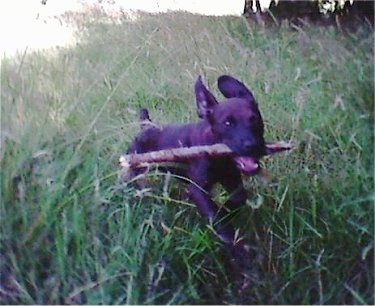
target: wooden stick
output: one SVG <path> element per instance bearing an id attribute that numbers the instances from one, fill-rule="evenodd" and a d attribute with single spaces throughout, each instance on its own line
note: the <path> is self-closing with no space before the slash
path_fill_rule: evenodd
<path id="1" fill-rule="evenodd" d="M 151 163 L 174 162 L 181 162 L 205 156 L 214 157 L 220 157 L 233 155 L 233 153 L 229 147 L 222 143 L 217 143 L 219 144 L 210 145 L 187 147 L 168 149 L 137 154 L 136 153 L 132 154 L 121 155 L 119 161 L 122 168 L 133 168 L 146 165 Z M 281 141 L 277 142 L 272 142 L 266 143 L 266 155 L 270 155 L 279 152 L 291 149 L 293 147 L 292 144 Z"/>

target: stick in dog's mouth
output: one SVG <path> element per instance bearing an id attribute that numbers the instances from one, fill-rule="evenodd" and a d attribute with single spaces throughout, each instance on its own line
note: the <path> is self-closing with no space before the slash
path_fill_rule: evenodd
<path id="1" fill-rule="evenodd" d="M 233 156 L 233 152 L 224 144 L 219 144 L 182 148 L 169 149 L 138 154 L 129 154 L 120 156 L 120 165 L 124 168 L 133 168 L 141 166 L 145 164 L 167 162 L 180 162 L 204 156 L 218 157 L 223 156 Z M 244 173 L 250 175 L 256 175 L 260 169 L 259 160 L 256 158 L 249 156 L 238 156 L 233 157 L 239 169 Z M 266 155 L 270 155 L 287 150 L 291 150 L 293 146 L 291 143 L 287 143 L 283 141 L 279 141 L 277 142 L 270 142 L 266 143 Z"/>

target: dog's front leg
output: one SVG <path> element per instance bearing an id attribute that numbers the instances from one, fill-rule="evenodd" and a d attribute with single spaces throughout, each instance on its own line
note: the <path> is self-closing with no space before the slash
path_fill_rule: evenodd
<path id="1" fill-rule="evenodd" d="M 222 210 L 219 211 L 218 207 L 212 200 L 209 194 L 204 187 L 198 186 L 197 183 L 192 183 L 188 185 L 189 195 L 191 199 L 196 205 L 199 212 L 203 217 L 207 218 L 209 222 L 213 227 L 216 233 L 220 239 L 229 244 L 233 243 L 235 236 L 235 229 L 228 225 L 226 221 L 226 217 L 227 213 Z"/>
<path id="2" fill-rule="evenodd" d="M 189 192 L 189 196 L 192 201 L 196 204 L 198 211 L 202 216 L 210 220 L 214 219 L 217 213 L 218 209 L 215 203 L 213 202 L 209 193 L 213 185 L 208 176 L 208 167 L 209 165 L 206 159 L 203 158 L 194 162 L 190 164 L 186 174 L 190 182 L 187 187 Z"/>
<path id="3" fill-rule="evenodd" d="M 227 192 L 228 192 L 229 196 L 224 206 L 220 211 L 217 218 L 218 224 L 215 226 L 222 231 L 221 229 L 227 232 L 228 239 L 231 238 L 230 243 L 235 243 L 235 230 L 229 224 L 229 223 L 233 216 L 233 212 L 236 212 L 237 209 L 242 206 L 246 203 L 247 194 L 245 189 L 242 183 L 242 178 L 240 172 L 236 169 L 235 165 L 227 164 L 225 171 L 225 175 L 221 175 L 219 181 Z"/>
<path id="4" fill-rule="evenodd" d="M 228 167 L 226 175 L 221 178 L 220 182 L 229 195 L 227 202 L 225 203 L 225 207 L 231 211 L 236 210 L 245 204 L 247 199 L 247 193 L 242 182 L 242 178 L 240 172 L 234 168 Z"/>
<path id="5" fill-rule="evenodd" d="M 208 191 L 205 191 L 210 189 L 208 188 L 206 189 L 207 186 L 201 185 L 200 186 L 198 182 L 193 182 L 188 185 L 189 196 L 192 201 L 196 204 L 198 212 L 204 217 L 211 221 L 216 217 L 218 209 L 215 203 L 212 201 Z"/>
<path id="6" fill-rule="evenodd" d="M 210 192 L 215 182 L 209 175 L 209 162 L 205 158 L 201 158 L 203 159 L 198 160 L 193 163 L 191 163 L 187 172 L 187 176 L 191 181 L 187 186 L 189 193 L 190 198 L 196 205 L 198 212 L 209 221 L 209 223 L 213 225 L 216 232 L 216 227 L 215 225 L 220 223 L 218 220 L 222 217 L 217 206 L 214 202 L 211 197 Z M 229 243 L 230 237 L 220 237 L 223 241 L 224 240 Z M 224 236 L 232 236 L 232 232 L 230 234 Z M 220 233 L 217 234 L 221 236 Z"/>
<path id="7" fill-rule="evenodd" d="M 218 237 L 227 244 L 233 244 L 235 241 L 235 229 L 228 223 L 230 216 L 226 208 L 218 210 L 218 207 L 211 198 L 210 191 L 212 188 L 213 184 L 217 182 L 217 175 L 209 172 L 209 162 L 204 158 L 191 164 L 187 173 L 188 178 L 192 181 L 188 186 L 189 195 L 191 200 L 195 203 L 199 212 L 203 217 L 207 218 L 209 222 L 213 227 Z M 239 173 L 228 171 L 229 177 L 226 179 L 227 183 L 221 182 L 226 189 L 230 192 L 238 185 L 242 186 L 241 177 Z M 229 210 L 234 209 L 241 204 L 245 203 L 246 199 L 246 194 L 244 188 L 243 191 L 239 190 L 231 195 L 228 205 Z"/>
<path id="8" fill-rule="evenodd" d="M 257 265 L 253 265 L 253 261 L 261 262 L 262 258 L 261 250 L 251 245 L 242 237 L 238 237 L 234 236 L 233 244 L 226 248 L 227 253 L 232 263 L 232 271 L 236 281 L 241 290 L 250 286 L 252 282 L 251 279 L 256 278 L 258 274 L 257 269 Z M 238 212 L 241 206 L 245 205 L 247 197 L 247 193 L 243 185 L 241 175 L 236 168 L 227 167 L 228 174 L 219 181 L 230 195 L 225 205 L 228 210 L 227 223 L 233 216 L 232 210 L 234 213 Z"/>

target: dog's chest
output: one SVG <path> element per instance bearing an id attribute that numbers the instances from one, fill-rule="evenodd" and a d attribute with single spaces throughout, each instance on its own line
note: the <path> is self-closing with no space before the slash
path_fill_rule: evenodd
<path id="1" fill-rule="evenodd" d="M 207 171 L 212 180 L 216 181 L 220 180 L 224 177 L 228 177 L 232 175 L 233 171 L 238 171 L 234 161 L 229 157 L 224 157 L 220 158 L 214 158 L 210 160 L 209 159 L 209 163 Z"/>

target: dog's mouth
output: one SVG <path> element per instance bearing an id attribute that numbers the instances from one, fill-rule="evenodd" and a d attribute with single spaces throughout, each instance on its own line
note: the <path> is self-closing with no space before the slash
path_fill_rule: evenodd
<path id="1" fill-rule="evenodd" d="M 234 159 L 236 163 L 238 168 L 244 173 L 248 175 L 253 175 L 257 174 L 260 169 L 259 160 L 253 157 L 243 156 L 237 156 L 239 157 L 234 157 Z"/>

